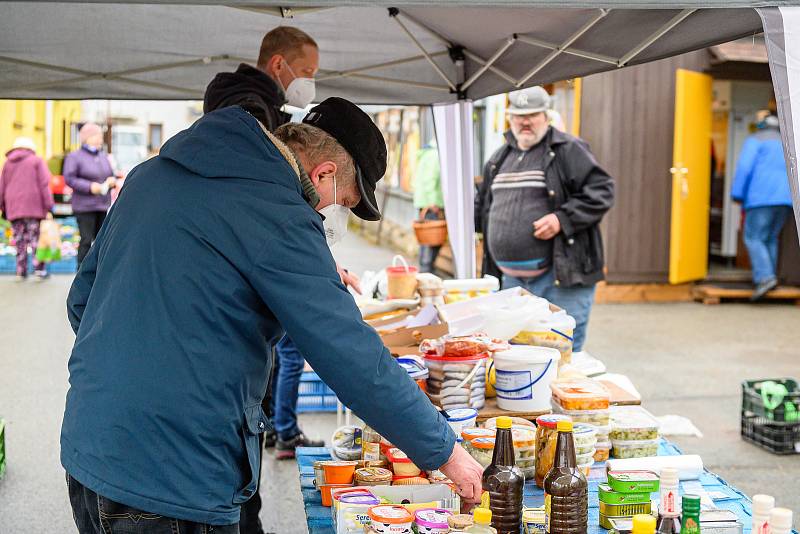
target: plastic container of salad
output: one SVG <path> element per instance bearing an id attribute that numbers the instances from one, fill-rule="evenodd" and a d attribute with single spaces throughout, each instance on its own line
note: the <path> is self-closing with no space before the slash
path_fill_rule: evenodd
<path id="1" fill-rule="evenodd" d="M 604 442 L 598 442 L 595 446 L 595 452 L 594 456 L 595 462 L 603 462 L 609 459 L 612 447 L 612 443 L 609 441 Z"/>
<path id="2" fill-rule="evenodd" d="M 553 394 L 553 398 L 566 410 L 599 410 L 609 408 L 610 402 L 610 394 L 607 388 L 600 383 L 594 380 L 586 378 L 581 378 L 555 382 L 550 385 Z"/>
<path id="3" fill-rule="evenodd" d="M 636 440 L 630 441 L 612 440 L 612 456 L 619 459 L 657 456 L 659 442 L 658 438 L 653 440 Z"/>
<path id="4" fill-rule="evenodd" d="M 611 440 L 627 441 L 642 440 L 653 440 L 658 438 L 659 424 L 658 420 L 649 412 L 640 406 L 615 406 L 611 408 L 611 429 L 609 435 Z"/>
<path id="5" fill-rule="evenodd" d="M 570 417 L 575 423 L 588 423 L 599 427 L 603 427 L 610 424 L 610 409 L 588 410 L 568 410 L 561 406 L 557 399 L 553 397 L 552 405 L 554 413 L 566 415 Z"/>
<path id="6" fill-rule="evenodd" d="M 584 454 L 576 454 L 576 462 L 578 465 L 590 463 L 592 464 L 595 462 L 594 458 L 595 450 L 593 447 L 588 453 Z"/>
<path id="7" fill-rule="evenodd" d="M 594 446 L 597 441 L 597 427 L 587 423 L 576 423 L 573 428 L 573 437 L 577 455 L 583 455 L 588 454 L 591 450 L 593 453 Z"/>

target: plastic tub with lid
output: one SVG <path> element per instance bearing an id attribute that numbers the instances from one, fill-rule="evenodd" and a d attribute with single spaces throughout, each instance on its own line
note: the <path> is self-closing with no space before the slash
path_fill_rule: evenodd
<path id="1" fill-rule="evenodd" d="M 472 408 L 463 408 L 459 409 L 448 410 L 445 412 L 448 423 L 456 435 L 457 436 L 462 434 L 463 429 L 475 427 L 478 415 L 478 411 Z"/>
<path id="2" fill-rule="evenodd" d="M 594 458 L 595 462 L 603 462 L 607 461 L 610 457 L 610 453 L 612 448 L 612 444 L 609 440 L 605 442 L 598 442 L 595 446 L 595 453 Z"/>
<path id="3" fill-rule="evenodd" d="M 410 378 L 416 382 L 422 391 L 427 391 L 427 380 L 429 372 L 423 361 L 420 357 L 412 356 L 404 356 L 396 359 L 397 363 L 406 370 Z"/>
<path id="4" fill-rule="evenodd" d="M 448 510 L 437 508 L 418 509 L 414 515 L 414 519 L 418 534 L 447 534 L 450 530 L 448 519 L 453 514 Z"/>
<path id="5" fill-rule="evenodd" d="M 470 448 L 467 449 L 472 457 L 485 468 L 491 464 L 495 445 L 495 438 L 491 437 L 478 437 L 470 441 Z"/>
<path id="6" fill-rule="evenodd" d="M 596 451 L 593 447 L 588 453 L 582 454 L 576 454 L 576 463 L 580 465 L 585 464 L 594 464 L 594 455 Z"/>
<path id="7" fill-rule="evenodd" d="M 533 321 L 527 325 L 513 338 L 513 342 L 520 344 L 552 348 L 558 350 L 561 356 L 560 365 L 571 363 L 571 357 L 573 349 L 573 335 L 576 325 L 576 320 L 563 310 L 551 314 L 546 318 Z"/>
<path id="8" fill-rule="evenodd" d="M 352 484 L 330 484 L 326 483 L 326 484 L 321 485 L 320 489 L 322 501 L 322 505 L 329 508 L 332 504 L 331 490 L 335 488 L 347 488 L 352 487 Z"/>
<path id="9" fill-rule="evenodd" d="M 576 449 L 576 454 L 586 454 L 586 452 L 579 452 L 579 449 L 584 450 L 584 449 L 593 448 L 597 440 L 597 427 L 587 423 L 575 423 L 573 427 L 573 438 Z"/>
<path id="10" fill-rule="evenodd" d="M 542 347 L 514 345 L 507 350 L 494 352 L 494 366 L 496 374 L 496 381 L 494 385 L 497 396 L 497 404 L 500 409 L 512 411 L 539 411 L 549 409 L 551 394 L 550 385 L 557 376 L 560 353 L 555 349 Z"/>
<path id="11" fill-rule="evenodd" d="M 609 436 L 612 440 L 628 441 L 641 440 L 650 440 L 657 439 L 660 425 L 657 419 L 645 409 L 640 406 L 613 406 L 610 413 L 611 421 L 611 430 Z"/>
<path id="12" fill-rule="evenodd" d="M 368 514 L 370 518 L 372 530 L 379 534 L 411 534 L 414 517 L 405 507 L 397 505 L 379 505 L 369 509 Z"/>
<path id="13" fill-rule="evenodd" d="M 356 461 L 325 461 L 322 465 L 324 472 L 325 480 L 327 484 L 349 484 L 353 482 L 353 478 L 357 463 Z"/>
<path id="14" fill-rule="evenodd" d="M 462 279 L 444 280 L 443 284 L 445 291 L 445 302 L 449 304 L 487 295 L 491 293 L 499 290 L 500 284 L 498 278 L 491 276 L 486 276 L 479 279 Z"/>
<path id="15" fill-rule="evenodd" d="M 610 408 L 610 393 L 604 385 L 597 381 L 587 378 L 576 378 L 567 380 L 560 380 L 551 384 L 552 395 L 565 410 L 597 410 Z"/>
<path id="16" fill-rule="evenodd" d="M 592 410 L 568 410 L 562 407 L 555 397 L 552 402 L 552 406 L 554 413 L 568 416 L 575 422 L 580 422 L 592 424 L 599 427 L 610 425 L 610 409 Z"/>
<path id="17" fill-rule="evenodd" d="M 464 357 L 455 357 L 431 355 L 425 355 L 425 364 L 429 371 L 427 383 L 427 393 L 433 404 L 447 411 L 465 408 L 481 409 L 485 406 L 486 390 L 486 363 L 488 356 L 487 352 L 476 356 Z"/>
<path id="18" fill-rule="evenodd" d="M 615 458 L 623 459 L 628 458 L 637 458 L 657 456 L 658 453 L 659 439 L 652 440 L 612 440 L 612 450 L 611 455 Z"/>

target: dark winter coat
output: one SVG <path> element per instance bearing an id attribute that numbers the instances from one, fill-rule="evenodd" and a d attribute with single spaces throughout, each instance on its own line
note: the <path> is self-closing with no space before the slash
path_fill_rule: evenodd
<path id="1" fill-rule="evenodd" d="M 551 127 L 546 135 L 545 178 L 552 209 L 560 221 L 561 231 L 554 239 L 553 250 L 553 265 L 557 285 L 566 287 L 591 285 L 603 279 L 604 258 L 603 247 L 599 224 L 604 214 L 612 207 L 614 199 L 614 180 L 596 161 L 585 141 Z M 492 202 L 492 183 L 504 159 L 516 144 L 516 140 L 510 132 L 506 132 L 507 143 L 495 152 L 485 165 L 483 181 L 478 189 L 475 200 L 475 223 L 476 231 L 482 232 L 485 240 L 488 235 L 489 212 Z M 488 244 L 484 241 L 483 273 L 501 277 L 501 273 L 490 254 Z"/>

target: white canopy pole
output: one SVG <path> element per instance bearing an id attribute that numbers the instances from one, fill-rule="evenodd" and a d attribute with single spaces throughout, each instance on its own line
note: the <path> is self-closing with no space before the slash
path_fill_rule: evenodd
<path id="1" fill-rule="evenodd" d="M 474 104 L 468 101 L 462 101 L 452 104 L 433 106 L 434 121 L 441 169 L 441 180 L 450 245 L 453 255 L 456 278 L 474 278 L 476 274 L 476 264 L 474 232 L 474 195 L 473 146 L 474 142 L 472 113 Z"/>
<path id="2" fill-rule="evenodd" d="M 800 151 L 800 133 L 795 130 L 793 126 L 800 126 L 800 54 L 800 7 L 782 7 L 759 9 L 765 32 L 765 38 L 780 122 L 780 129 L 793 203 L 795 219 L 800 235 L 800 177 L 798 173 L 797 155 Z"/>

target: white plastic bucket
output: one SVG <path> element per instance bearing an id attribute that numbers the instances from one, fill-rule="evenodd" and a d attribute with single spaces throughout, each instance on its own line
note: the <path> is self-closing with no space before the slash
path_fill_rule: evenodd
<path id="1" fill-rule="evenodd" d="M 494 353 L 494 366 L 496 374 L 495 387 L 497 394 L 497 404 L 499 408 L 504 410 L 525 412 L 546 410 L 550 409 L 551 390 L 550 385 L 557 375 L 558 365 L 561 355 L 557 349 L 544 347 L 514 345 L 508 350 Z"/>
<path id="2" fill-rule="evenodd" d="M 463 429 L 475 427 L 478 414 L 477 410 L 470 408 L 447 410 L 448 418 L 448 424 L 450 425 L 457 437 L 460 437 Z"/>

